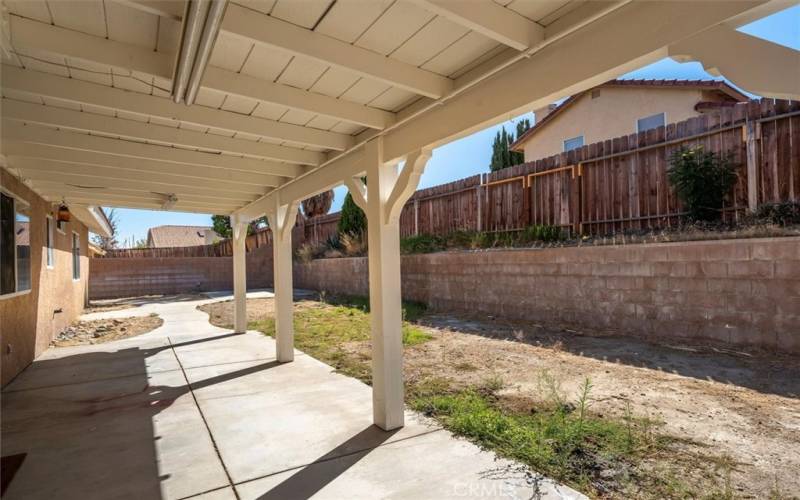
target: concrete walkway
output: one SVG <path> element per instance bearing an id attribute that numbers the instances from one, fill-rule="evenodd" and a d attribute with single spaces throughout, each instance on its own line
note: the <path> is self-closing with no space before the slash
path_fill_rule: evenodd
<path id="1" fill-rule="evenodd" d="M 255 332 L 236 334 L 211 326 L 196 306 L 205 301 L 149 301 L 137 308 L 103 313 L 108 318 L 155 312 L 165 318 L 164 326 L 146 335 L 106 344 L 50 349 L 2 391 L 2 456 L 22 461 L 3 499 L 266 499 L 323 498 L 339 499 L 382 498 L 583 498 L 570 489 L 525 474 L 523 469 L 452 435 L 410 411 L 404 429 L 387 433 L 371 425 L 371 388 L 354 379 L 334 373 L 330 367 L 298 351 L 294 363 L 277 364 L 273 340 Z"/>

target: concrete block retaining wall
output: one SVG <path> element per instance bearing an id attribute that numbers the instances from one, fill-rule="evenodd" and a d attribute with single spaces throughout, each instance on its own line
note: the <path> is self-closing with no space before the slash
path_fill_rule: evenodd
<path id="1" fill-rule="evenodd" d="M 629 246 L 459 252 L 405 256 L 402 260 L 403 296 L 407 299 L 423 302 L 435 309 L 484 313 L 506 318 L 528 320 L 544 324 L 616 331 L 623 334 L 657 338 L 703 340 L 800 352 L 800 238 L 711 241 Z M 365 296 L 368 291 L 366 258 L 318 260 L 295 266 L 295 287 Z"/>
<path id="2" fill-rule="evenodd" d="M 800 238 L 730 240 L 626 246 L 450 252 L 402 257 L 403 296 L 439 310 L 473 312 L 552 325 L 614 331 L 627 335 L 673 339 L 707 340 L 738 345 L 749 345 L 800 353 Z M 232 258 L 199 258 L 153 259 L 92 259 L 89 296 L 95 298 L 232 289 Z M 366 258 L 319 259 L 306 264 L 294 263 L 295 287 L 352 295 L 368 295 L 368 267 Z M 247 255 L 248 287 L 258 288 L 272 285 L 271 247 L 261 247 Z"/>
<path id="3" fill-rule="evenodd" d="M 91 263 L 89 285 L 89 296 L 91 300 L 150 295 L 186 293 L 193 293 L 207 291 L 232 290 L 233 286 L 232 257 L 205 257 L 135 258 L 94 258 Z M 260 247 L 247 254 L 247 282 L 249 288 L 262 288 L 272 286 L 272 247 Z"/>

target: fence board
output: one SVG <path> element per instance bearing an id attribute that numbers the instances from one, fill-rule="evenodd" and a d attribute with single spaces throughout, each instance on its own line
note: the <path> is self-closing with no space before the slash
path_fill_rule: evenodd
<path id="1" fill-rule="evenodd" d="M 531 224 L 554 225 L 588 234 L 602 234 L 622 230 L 669 226 L 678 223 L 684 210 L 668 180 L 669 157 L 680 148 L 698 145 L 729 158 L 736 169 L 737 181 L 725 203 L 725 218 L 735 218 L 745 214 L 748 206 L 747 144 L 744 131 L 748 123 L 756 122 L 756 191 L 757 204 L 800 199 L 800 102 L 763 99 L 720 109 L 718 113 L 700 116 L 652 130 L 595 143 L 567 153 L 540 159 L 491 173 L 478 175 L 417 191 L 401 211 L 400 232 L 403 237 L 419 234 L 445 234 L 458 230 L 510 231 L 522 229 Z M 212 245 L 193 247 L 149 249 L 119 249 L 108 251 L 105 257 L 204 257 L 228 256 L 232 254 L 232 243 L 226 240 Z M 294 244 L 320 244 L 337 231 L 339 213 L 334 213 L 306 220 L 301 215 L 293 232 Z M 267 229 L 247 237 L 247 251 L 270 244 L 271 235 Z"/>

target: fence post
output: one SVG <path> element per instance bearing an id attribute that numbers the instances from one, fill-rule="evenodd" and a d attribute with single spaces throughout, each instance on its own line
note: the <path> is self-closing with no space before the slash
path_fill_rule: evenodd
<path id="1" fill-rule="evenodd" d="M 745 126 L 745 132 L 747 164 L 747 180 L 748 208 L 752 213 L 757 209 L 758 201 L 758 138 L 760 135 L 760 123 L 756 121 L 748 121 Z"/>
<path id="2" fill-rule="evenodd" d="M 578 162 L 573 168 L 572 174 L 574 203 L 573 208 L 573 230 L 576 236 L 581 236 L 583 233 L 582 212 L 583 208 L 582 191 L 582 163 Z"/>
<path id="3" fill-rule="evenodd" d="M 414 203 L 414 232 L 415 236 L 419 234 L 419 200 L 415 198 Z"/>
<path id="4" fill-rule="evenodd" d="M 528 182 L 527 171 L 521 175 L 523 175 L 523 185 L 522 194 L 523 198 L 522 209 L 523 212 L 522 217 L 522 224 L 523 228 L 528 227 L 531 223 L 532 219 L 531 208 L 532 187 L 530 182 Z"/>
<path id="5" fill-rule="evenodd" d="M 482 230 L 482 185 L 483 179 L 481 178 L 480 184 L 476 187 L 477 207 L 476 231 L 479 232 Z"/>

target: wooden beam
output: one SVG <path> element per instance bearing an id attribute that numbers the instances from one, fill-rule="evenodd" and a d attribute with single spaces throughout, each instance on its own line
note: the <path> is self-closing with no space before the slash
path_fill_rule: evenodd
<path id="1" fill-rule="evenodd" d="M 305 111 L 375 129 L 383 129 L 394 123 L 396 119 L 394 113 L 344 100 L 264 80 L 214 67 L 208 67 L 204 75 L 202 86 L 225 93 L 270 103 L 298 110 Z"/>
<path id="2" fill-rule="evenodd" d="M 63 131 L 35 125 L 24 125 L 19 122 L 3 119 L 2 141 L 9 141 L 52 146 L 69 149 L 104 153 L 109 155 L 155 161 L 176 166 L 203 166 L 218 170 L 219 176 L 224 176 L 226 171 L 238 171 L 259 174 L 266 185 L 275 186 L 282 184 L 286 178 L 303 172 L 304 167 L 292 164 L 284 164 L 198 151 L 194 151 L 159 145 L 141 143 L 128 140 L 90 135 L 83 133 Z"/>
<path id="3" fill-rule="evenodd" d="M 122 74 L 126 74 L 131 70 L 165 78 L 171 78 L 171 70 L 172 58 L 169 54 L 156 52 L 147 48 L 103 38 L 21 17 L 12 14 L 8 16 L 12 43 L 14 47 L 60 55 L 92 63 L 105 65 L 122 70 Z"/>
<path id="4" fill-rule="evenodd" d="M 160 16 L 178 20 L 183 19 L 185 0 L 111 0 L 137 10 Z"/>
<path id="5" fill-rule="evenodd" d="M 28 123 L 47 125 L 68 129 L 105 134 L 163 144 L 223 152 L 233 155 L 241 155 L 270 160 L 308 165 L 317 165 L 323 161 L 325 155 L 318 152 L 241 139 L 147 123 L 97 114 L 9 99 L 4 99 L 3 104 L 3 117 Z M 304 168 L 281 166 L 287 170 L 282 174 L 293 177 L 304 173 Z"/>
<path id="6" fill-rule="evenodd" d="M 221 30 L 248 41 L 315 60 L 321 63 L 345 69 L 359 75 L 376 80 L 422 95 L 433 98 L 441 97 L 451 90 L 453 83 L 450 79 L 385 56 L 309 30 L 253 10 L 231 3 L 227 9 Z"/>
<path id="7" fill-rule="evenodd" d="M 518 61 L 443 103 L 425 110 L 383 133 L 384 162 L 397 161 L 413 151 L 425 148 L 432 148 L 502 121 L 513 115 L 587 89 L 664 57 L 669 45 L 766 3 L 766 0 L 697 0 L 690 5 L 680 2 L 630 2 L 565 37 L 556 40 L 545 49 Z M 364 171 L 363 145 L 333 158 L 322 166 L 285 184 L 239 211 L 251 218 L 261 216 L 278 199 L 283 203 L 307 197 L 336 185 Z"/>
<path id="8" fill-rule="evenodd" d="M 37 188 L 62 190 L 67 189 L 73 189 L 79 192 L 91 192 L 100 188 L 134 197 L 143 196 L 156 192 L 163 193 L 170 192 L 180 197 L 189 198 L 214 199 L 224 202 L 242 203 L 244 198 L 248 198 L 252 196 L 247 194 L 203 188 L 179 186 L 169 186 L 169 190 L 161 186 L 156 190 L 152 183 L 129 181 L 121 184 L 115 180 L 111 181 L 81 178 L 76 178 L 76 182 L 68 182 L 38 179 L 34 182 Z"/>
<path id="9" fill-rule="evenodd" d="M 170 208 L 166 209 L 162 208 L 162 204 L 156 202 L 125 200 L 103 199 L 66 199 L 67 203 L 82 204 L 93 204 L 99 206 L 113 208 L 123 208 L 160 211 L 179 212 L 221 215 L 228 215 L 235 210 L 228 207 L 204 206 L 196 206 L 179 202 Z"/>
<path id="10" fill-rule="evenodd" d="M 40 144 L 23 143 L 15 141 L 4 141 L 3 147 L 9 157 L 18 158 L 38 159 L 69 164 L 91 165 L 122 169 L 139 172 L 144 174 L 157 173 L 165 173 L 183 176 L 191 178 L 231 182 L 248 185 L 258 185 L 274 187 L 275 177 L 261 174 L 213 168 L 195 165 L 189 165 L 161 162 L 153 160 L 113 155 L 89 151 L 67 149 Z"/>
<path id="11" fill-rule="evenodd" d="M 58 185 L 51 184 L 46 186 L 39 182 L 35 182 L 35 185 L 41 194 L 46 195 L 51 195 L 56 197 L 67 196 L 75 198 L 90 199 L 99 196 L 112 197 L 116 199 L 141 200 L 164 200 L 164 196 L 152 192 L 138 193 L 111 188 L 99 189 L 84 189 L 76 188 L 62 184 Z M 197 205 L 224 206 L 240 206 L 252 200 L 250 197 L 244 197 L 237 200 L 227 199 L 217 199 L 199 196 L 182 195 L 173 192 L 180 201 Z"/>
<path id="12" fill-rule="evenodd" d="M 99 64 L 121 69 L 124 75 L 131 70 L 171 81 L 174 56 L 167 53 L 155 52 L 140 46 L 111 40 L 11 15 L 12 39 L 15 46 L 94 64 Z M 208 66 L 202 81 L 202 88 L 318 114 L 371 128 L 382 129 L 395 122 L 394 113 L 348 101 L 279 84 L 216 67 Z"/>
<path id="13" fill-rule="evenodd" d="M 500 5 L 492 0 L 414 0 L 418 5 L 427 10 L 477 32 L 489 38 L 520 51 L 524 50 L 544 40 L 544 28 L 510 9 Z"/>
<path id="14" fill-rule="evenodd" d="M 207 189 L 211 191 L 217 190 L 247 195 L 257 195 L 265 192 L 266 188 L 256 185 L 252 185 L 216 180 L 191 178 L 185 176 L 163 173 L 149 173 L 145 176 L 142 172 L 103 166 L 76 164 L 46 160 L 10 157 L 11 167 L 20 171 L 24 177 L 35 180 L 56 180 L 78 185 L 118 185 L 122 182 L 144 180 L 148 190 L 155 192 L 172 192 L 180 187 L 198 187 Z"/>
<path id="15" fill-rule="evenodd" d="M 79 104 L 87 104 L 113 110 L 119 110 L 144 116 L 156 117 L 178 121 L 202 127 L 226 130 L 234 133 L 239 132 L 312 146 L 336 150 L 345 150 L 353 144 L 354 139 L 348 135 L 321 130 L 200 106 L 187 106 L 175 103 L 167 98 L 152 96 L 59 76 L 2 65 L 2 87 L 31 94 L 60 99 Z"/>
<path id="16" fill-rule="evenodd" d="M 723 76 L 741 88 L 760 96 L 780 99 L 793 100 L 800 100 L 800 51 L 764 40 L 738 31 L 726 25 L 719 25 L 669 46 L 669 56 L 680 62 L 697 61 L 701 63 L 706 71 L 716 76 Z"/>

